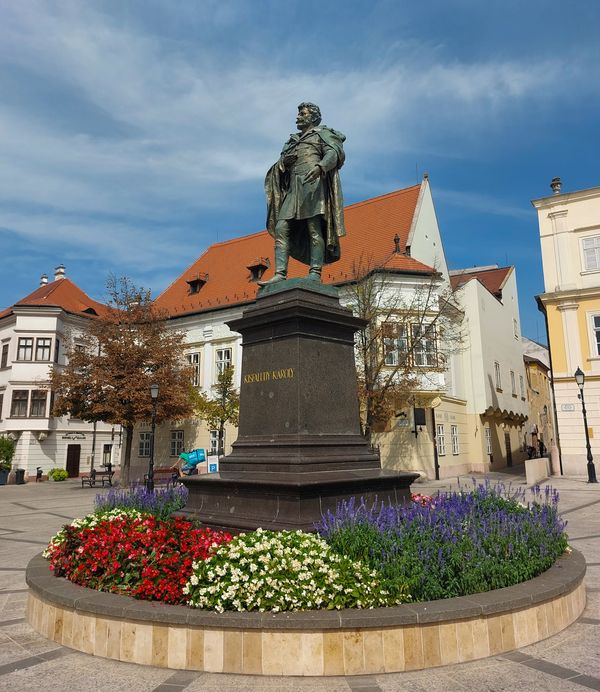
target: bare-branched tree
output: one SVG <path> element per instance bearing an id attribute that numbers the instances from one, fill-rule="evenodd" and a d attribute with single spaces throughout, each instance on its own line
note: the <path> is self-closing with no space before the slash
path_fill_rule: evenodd
<path id="1" fill-rule="evenodd" d="M 462 327 L 463 315 L 449 285 L 437 271 L 426 273 L 411 273 L 375 265 L 369 258 L 362 257 L 352 265 L 353 281 L 344 288 L 344 301 L 357 316 L 367 320 L 367 326 L 356 334 L 356 361 L 362 432 L 369 440 L 373 432 L 383 430 L 393 413 L 418 397 L 419 393 L 437 391 L 440 387 L 441 375 L 445 372 L 450 354 L 460 350 L 463 339 Z"/>

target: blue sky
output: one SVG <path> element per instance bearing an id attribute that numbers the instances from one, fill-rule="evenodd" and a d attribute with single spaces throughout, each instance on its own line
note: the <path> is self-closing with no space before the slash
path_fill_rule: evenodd
<path id="1" fill-rule="evenodd" d="M 320 104 L 325 123 L 346 133 L 347 162 L 341 174 L 347 204 L 413 184 L 428 171 L 450 268 L 513 263 L 517 269 L 523 334 L 544 341 L 544 325 L 532 296 L 543 291 L 537 219 L 529 200 L 548 195 L 551 177 L 562 176 L 564 191 L 599 186 L 600 58 L 600 2 L 596 0 L 503 0 L 355 1 L 208 0 L 0 1 L 0 308 L 14 303 L 36 287 L 41 274 L 64 262 L 69 276 L 93 297 L 102 300 L 109 271 L 160 292 L 212 242 L 264 229 L 263 176 L 294 124 L 297 103 L 306 99 Z"/>

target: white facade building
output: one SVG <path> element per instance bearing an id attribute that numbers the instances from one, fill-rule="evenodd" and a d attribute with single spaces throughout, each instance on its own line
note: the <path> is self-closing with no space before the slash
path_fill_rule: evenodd
<path id="1" fill-rule="evenodd" d="M 16 304 L 0 313 L 0 434 L 16 441 L 16 450 L 12 469 L 24 469 L 26 477 L 33 478 L 39 466 L 45 475 L 53 467 L 66 469 L 73 478 L 105 462 L 118 463 L 120 456 L 120 430 L 101 423 L 95 425 L 67 417 L 53 417 L 51 413 L 53 398 L 49 386 L 50 367 L 65 364 L 65 345 L 68 339 L 75 339 L 86 327 L 86 323 L 101 311 L 103 306 L 90 298 L 64 275 L 64 266 L 57 267 L 54 281 L 49 283 L 44 275 L 39 288 Z"/>
<path id="2" fill-rule="evenodd" d="M 429 477 L 444 477 L 467 471 L 483 471 L 522 461 L 523 424 L 527 417 L 527 400 L 523 392 L 524 372 L 516 282 L 513 267 L 449 273 L 427 176 L 421 184 L 349 206 L 345 210 L 347 235 L 341 239 L 341 260 L 323 268 L 323 282 L 339 286 L 342 303 L 349 303 L 349 292 L 344 288 L 356 278 L 357 263 L 383 269 L 390 276 L 389 286 L 409 297 L 424 286 L 435 286 L 434 293 L 445 293 L 462 284 L 459 294 L 465 316 L 465 343 L 440 367 L 425 355 L 415 367 L 424 374 L 409 403 L 401 406 L 384 430 L 373 435 L 385 467 L 417 471 Z M 212 246 L 160 295 L 156 303 L 169 313 L 173 326 L 186 332 L 190 361 L 199 368 L 195 383 L 208 392 L 216 380 L 217 362 L 229 348 L 239 386 L 241 361 L 240 337 L 225 325 L 228 320 L 239 317 L 246 306 L 255 300 L 258 278 L 269 278 L 273 241 L 265 231 Z M 201 447 L 214 449 L 215 433 L 197 421 L 172 421 L 157 432 L 156 461 L 161 466 L 173 464 L 180 450 Z M 145 424 L 136 427 L 139 464 L 149 453 L 149 426 Z M 306 268 L 291 260 L 289 276 L 293 278 L 306 274 Z M 226 453 L 235 440 L 236 430 L 231 428 L 226 433 Z"/>

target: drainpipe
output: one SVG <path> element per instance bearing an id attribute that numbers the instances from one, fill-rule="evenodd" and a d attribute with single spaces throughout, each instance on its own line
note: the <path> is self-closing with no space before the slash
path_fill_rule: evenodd
<path id="1" fill-rule="evenodd" d="M 436 424 L 435 409 L 431 408 L 432 419 L 433 433 L 433 440 L 434 462 L 435 476 L 435 480 L 440 480 L 439 462 L 437 446 L 436 433 Z"/>
<path id="2" fill-rule="evenodd" d="M 535 297 L 537 303 L 538 309 L 544 316 L 549 355 L 551 378 L 552 401 L 553 417 L 554 421 L 555 443 L 558 451 L 560 472 L 561 476 L 564 475 L 563 471 L 561 447 L 556 405 L 556 400 L 554 386 L 554 372 L 552 358 L 552 354 L 548 323 L 547 313 L 545 307 L 540 299 L 540 295 Z"/>

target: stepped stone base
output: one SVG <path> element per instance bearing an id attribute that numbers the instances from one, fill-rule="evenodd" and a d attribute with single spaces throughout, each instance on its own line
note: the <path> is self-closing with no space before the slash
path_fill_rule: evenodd
<path id="1" fill-rule="evenodd" d="M 202 523 L 235 531 L 258 528 L 312 530 L 324 511 L 334 510 L 337 503 L 352 496 L 363 497 L 369 502 L 403 503 L 410 501 L 410 486 L 419 474 L 382 470 L 379 457 L 360 434 L 354 349 L 354 333 L 366 323 L 341 306 L 335 289 L 311 281 L 291 280 L 263 289 L 256 302 L 228 326 L 242 335 L 242 360 L 239 433 L 231 454 L 221 461 L 219 474 L 182 479 L 189 492 L 188 504 L 181 514 L 199 519 Z"/>

